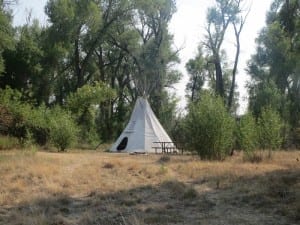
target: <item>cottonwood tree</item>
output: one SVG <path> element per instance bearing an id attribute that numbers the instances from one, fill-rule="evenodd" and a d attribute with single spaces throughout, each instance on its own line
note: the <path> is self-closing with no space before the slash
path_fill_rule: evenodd
<path id="1" fill-rule="evenodd" d="M 137 84 L 144 87 L 146 93 L 151 93 L 150 98 L 153 108 L 159 118 L 163 118 L 163 105 L 168 104 L 165 92 L 165 87 L 170 87 L 179 80 L 180 74 L 172 68 L 172 65 L 178 61 L 177 51 L 174 51 L 171 47 L 173 39 L 172 35 L 168 31 L 168 25 L 176 9 L 174 0 L 165 0 L 163 1 L 154 1 L 150 8 L 148 1 L 142 4 L 137 16 L 142 27 L 136 26 L 136 29 L 140 35 L 144 43 L 138 55 L 138 57 L 142 67 L 142 73 L 135 79 L 141 84 Z"/>
<path id="2" fill-rule="evenodd" d="M 257 86 L 265 85 L 272 82 L 278 90 L 280 95 L 288 97 L 285 102 L 290 104 L 290 113 L 292 116 L 292 123 L 296 124 L 299 119 L 297 116 L 299 109 L 298 99 L 300 98 L 299 92 L 300 94 L 299 82 L 300 78 L 299 73 L 300 69 L 298 61 L 300 55 L 299 46 L 300 46 L 299 37 L 297 30 L 299 26 L 300 18 L 299 16 L 300 6 L 298 1 L 290 1 L 280 0 L 272 2 L 273 3 L 267 17 L 267 25 L 261 32 L 257 40 L 257 53 L 253 55 L 248 65 L 248 69 L 253 81 L 249 88 L 254 88 Z M 281 109 L 278 110 L 283 112 L 284 105 L 281 105 Z"/>
<path id="3" fill-rule="evenodd" d="M 5 66 L 2 54 L 5 49 L 10 49 L 14 46 L 13 35 L 12 22 L 12 18 L 10 10 L 8 6 L 12 3 L 16 1 L 10 1 L 0 0 L 0 74 L 5 70 Z"/>
<path id="4" fill-rule="evenodd" d="M 275 0 L 272 4 L 267 16 L 267 24 L 260 33 L 257 39 L 257 47 L 256 54 L 254 54 L 248 64 L 248 70 L 252 79 L 251 84 L 249 84 L 251 105 L 250 103 L 250 110 L 262 111 L 261 109 L 265 107 L 264 102 L 260 100 L 264 90 L 259 90 L 261 87 L 268 86 L 277 91 L 272 96 L 275 96 L 277 100 L 280 95 L 281 101 L 275 106 L 271 105 L 272 109 L 279 111 L 280 115 L 291 128 L 291 134 L 290 139 L 293 140 L 293 136 L 297 136 L 297 131 L 300 123 L 300 119 L 299 115 L 300 111 L 300 74 L 299 60 L 300 52 L 300 41 L 298 33 L 300 21 L 299 13 L 300 9 L 299 1 L 293 0 Z"/>
<path id="5" fill-rule="evenodd" d="M 207 16 L 207 22 L 205 40 L 203 44 L 211 55 L 211 59 L 210 63 L 214 64 L 215 76 L 215 89 L 216 93 L 222 97 L 227 103 L 229 110 L 233 105 L 234 96 L 236 84 L 236 77 L 241 45 L 240 44 L 240 36 L 244 26 L 249 10 L 244 15 L 244 10 L 243 8 L 246 1 L 242 0 L 216 0 L 216 5 L 208 9 Z M 224 44 L 225 36 L 228 35 L 229 29 L 231 26 L 234 32 L 236 48 L 234 63 L 232 67 L 231 78 L 231 84 L 229 90 L 225 90 L 224 79 L 224 63 L 222 60 L 222 51 L 224 51 Z"/>
<path id="6" fill-rule="evenodd" d="M 9 49 L 5 50 L 3 54 L 6 64 L 6 69 L 3 75 L 0 79 L 2 84 L 4 84 L 0 86 L 3 88 L 7 85 L 14 89 L 19 90 L 22 94 L 24 100 L 32 100 L 39 104 L 43 102 L 47 102 L 47 98 L 49 95 L 49 84 L 45 84 L 43 81 L 45 77 L 42 74 L 42 67 L 44 52 L 41 45 L 41 35 L 43 31 L 39 24 L 37 20 L 31 21 L 33 22 L 28 21 L 28 23 L 15 29 L 17 38 L 15 40 L 15 46 L 13 49 Z M 48 83 L 48 79 L 46 82 Z"/>
<path id="7" fill-rule="evenodd" d="M 187 95 L 190 101 L 193 102 L 199 100 L 201 91 L 205 83 L 205 81 L 209 80 L 214 83 L 215 83 L 215 79 L 214 78 L 212 69 L 211 64 L 208 63 L 209 59 L 205 56 L 201 47 L 198 47 L 198 52 L 194 59 L 190 59 L 186 64 L 185 66 L 187 71 L 190 76 L 189 81 L 187 84 L 186 89 Z"/>
<path id="8" fill-rule="evenodd" d="M 130 56 L 133 67 L 131 67 L 131 77 L 134 84 L 135 90 L 138 95 L 150 94 L 149 98 L 152 103 L 153 108 L 159 118 L 160 116 L 162 107 L 166 99 L 164 99 L 164 92 L 166 87 L 172 87 L 173 84 L 179 80 L 180 74 L 172 68 L 172 65 L 178 61 L 177 51 L 174 51 L 171 46 L 173 39 L 172 35 L 168 32 L 168 25 L 176 9 L 175 2 L 172 0 L 165 0 L 161 1 L 157 0 L 153 1 L 148 1 L 140 0 L 135 2 L 135 7 L 132 13 L 132 18 L 133 22 L 125 27 L 128 29 L 120 36 L 116 38 L 112 37 L 114 45 L 123 50 L 126 55 Z M 130 36 L 131 40 L 127 38 L 125 38 Z"/>
<path id="9" fill-rule="evenodd" d="M 74 1 L 68 0 L 50 0 L 47 4 L 46 9 L 46 13 L 48 16 L 52 26 L 50 27 L 54 40 L 54 44 L 58 45 L 66 50 L 66 57 L 62 61 L 67 61 L 66 66 L 72 67 L 72 73 L 74 74 L 73 89 L 75 90 L 92 80 L 94 75 L 91 63 L 93 57 L 96 49 L 104 40 L 109 28 L 128 10 L 127 5 L 127 1 L 123 1 L 109 0 L 105 1 L 89 0 Z"/>
<path id="10" fill-rule="evenodd" d="M 245 16 L 240 13 L 242 13 L 242 9 L 236 17 L 232 22 L 232 24 L 234 31 L 235 41 L 236 49 L 235 53 L 234 64 L 232 70 L 232 78 L 229 95 L 228 98 L 228 107 L 229 109 L 232 108 L 234 100 L 234 97 L 236 85 L 236 78 L 239 59 L 241 48 L 240 36 L 242 31 L 248 15 L 250 11 L 250 9 L 248 9 Z M 243 6 L 241 6 L 243 2 L 242 0 L 238 0 L 237 2 L 236 0 L 236 6 L 237 8 L 241 8 Z"/>

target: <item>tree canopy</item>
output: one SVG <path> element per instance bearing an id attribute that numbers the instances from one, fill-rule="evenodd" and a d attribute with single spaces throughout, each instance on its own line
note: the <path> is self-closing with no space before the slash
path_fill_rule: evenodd
<path id="1" fill-rule="evenodd" d="M 28 103 L 33 107 L 45 106 L 50 108 L 58 105 L 64 109 L 72 112 L 74 118 L 81 131 L 83 140 L 92 132 L 96 139 L 106 141 L 114 139 L 122 129 L 129 116 L 129 109 L 139 95 L 148 95 L 156 114 L 165 121 L 166 113 L 170 113 L 175 116 L 174 98 L 166 90 L 179 81 L 180 74 L 173 65 L 178 62 L 178 53 L 173 47 L 173 36 L 169 33 L 168 25 L 177 8 L 174 0 L 157 0 L 153 1 L 137 0 L 83 0 L 79 1 L 69 0 L 48 0 L 44 10 L 49 20 L 46 26 L 41 26 L 37 20 L 29 18 L 25 25 L 13 28 L 10 5 L 5 1 L 1 1 L 0 14 L 0 86 L 4 91 L 7 86 L 21 94 L 21 101 Z"/>

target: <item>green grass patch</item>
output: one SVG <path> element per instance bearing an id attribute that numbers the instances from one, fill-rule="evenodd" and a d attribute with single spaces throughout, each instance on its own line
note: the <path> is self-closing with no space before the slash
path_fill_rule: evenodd
<path id="1" fill-rule="evenodd" d="M 7 136 L 0 136 L 0 150 L 7 150 L 14 149 L 19 147 L 19 143 L 18 139 L 13 137 Z"/>

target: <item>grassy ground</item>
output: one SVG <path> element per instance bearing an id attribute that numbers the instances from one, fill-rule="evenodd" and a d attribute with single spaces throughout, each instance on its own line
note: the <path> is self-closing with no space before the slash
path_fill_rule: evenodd
<path id="1" fill-rule="evenodd" d="M 15 225 L 20 224 L 29 225 L 49 225 L 102 224 L 106 225 L 119 224 L 177 224 L 232 225 L 236 224 L 251 225 L 261 224 L 266 225 L 300 224 L 300 161 L 300 151 L 275 153 L 272 160 L 264 161 L 258 164 L 244 163 L 241 155 L 236 155 L 222 162 L 200 161 L 196 156 L 174 156 L 166 157 L 159 155 L 140 155 L 114 154 L 95 152 L 84 152 L 56 153 L 12 151 L 8 152 L 0 152 L 0 224 Z"/>

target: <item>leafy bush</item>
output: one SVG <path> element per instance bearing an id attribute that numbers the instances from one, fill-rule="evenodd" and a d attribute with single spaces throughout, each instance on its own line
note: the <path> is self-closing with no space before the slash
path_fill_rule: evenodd
<path id="1" fill-rule="evenodd" d="M 0 90 L 0 100 L 1 104 L 0 111 L 0 130 L 2 134 L 13 136 L 19 139 L 20 144 L 24 146 L 30 142 L 34 145 L 33 141 L 39 144 L 45 144 L 47 140 L 46 136 L 47 130 L 47 123 L 45 120 L 43 113 L 45 107 L 35 108 L 30 104 L 21 101 L 21 93 L 16 90 L 8 88 Z"/>
<path id="2" fill-rule="evenodd" d="M 58 107 L 50 109 L 43 105 L 39 107 L 34 107 L 30 104 L 21 101 L 21 95 L 18 91 L 7 88 L 3 90 L 0 90 L 0 100 L 2 104 L 0 112 L 0 121 L 3 121 L 3 128 L 8 134 L 18 138 L 23 146 L 27 147 L 36 143 L 42 145 L 46 144 L 49 140 L 58 148 L 62 151 L 64 150 L 72 144 L 76 138 L 77 128 L 69 112 Z"/>
<path id="3" fill-rule="evenodd" d="M 25 121 L 26 135 L 26 139 L 31 139 L 34 145 L 34 143 L 41 145 L 45 145 L 49 140 L 49 118 L 51 115 L 51 110 L 50 110 L 43 105 L 42 106 L 35 108 L 30 109 L 28 112 L 29 114 L 25 116 Z"/>
<path id="4" fill-rule="evenodd" d="M 281 147 L 282 141 L 283 140 L 281 131 L 282 131 L 283 124 L 281 119 L 278 113 L 270 108 L 271 107 L 267 107 L 262 110 L 260 117 L 258 118 L 259 138 L 259 143 L 261 148 L 264 149 L 268 149 L 269 151 L 269 156 L 271 156 L 271 150 L 279 149 Z"/>
<path id="5" fill-rule="evenodd" d="M 69 147 L 75 142 L 77 133 L 78 133 L 78 129 L 75 123 L 70 114 L 66 111 L 65 111 L 58 107 L 53 108 L 51 112 L 49 119 L 49 123 L 50 137 L 51 141 L 55 147 L 57 147 L 60 151 L 64 151 L 65 149 Z"/>
<path id="6" fill-rule="evenodd" d="M 233 140 L 234 120 L 227 111 L 224 105 L 223 101 L 220 97 L 216 97 L 208 93 L 204 93 L 201 97 L 201 101 L 194 103 L 190 106 L 189 111 L 186 117 L 185 126 L 185 131 L 187 139 L 186 141 L 188 146 L 190 150 L 197 152 L 202 158 L 211 159 L 216 159 L 221 160 L 225 158 L 231 151 Z"/>
<path id="7" fill-rule="evenodd" d="M 300 148 L 300 127 L 297 127 L 293 129 L 293 139 L 295 140 L 293 140 L 297 148 Z"/>
<path id="8" fill-rule="evenodd" d="M 5 106 L 4 105 L 0 105 L 0 132 L 3 134 L 8 134 L 9 130 L 9 128 L 13 126 L 14 120 L 13 116 L 9 109 Z"/>
<path id="9" fill-rule="evenodd" d="M 266 83 L 262 83 L 256 87 L 252 87 L 250 90 L 249 103 L 249 107 L 254 116 L 257 117 L 260 115 L 265 107 L 271 107 L 275 109 L 279 110 L 282 104 L 282 101 L 284 101 L 284 99 L 274 81 L 270 80 L 272 81 L 270 81 Z"/>
<path id="10" fill-rule="evenodd" d="M 7 150 L 19 147 L 19 144 L 18 139 L 14 138 L 15 137 L 5 136 L 0 136 L 0 150 Z"/>
<path id="11" fill-rule="evenodd" d="M 23 139 L 26 135 L 26 131 L 24 127 L 25 119 L 26 115 L 25 117 L 26 112 L 30 110 L 30 108 L 27 104 L 23 104 L 21 101 L 21 93 L 12 89 L 8 87 L 4 89 L 0 89 L 1 112 L 0 117 L 1 115 L 1 124 L 3 124 L 3 133 L 13 136 L 17 137 L 19 139 Z"/>
<path id="12" fill-rule="evenodd" d="M 74 117 L 76 122 L 79 126 L 79 134 L 80 142 L 88 143 L 94 145 L 99 144 L 100 138 L 97 132 L 96 120 L 96 116 L 97 106 L 106 101 L 107 101 L 115 96 L 114 90 L 110 88 L 105 84 L 101 82 L 97 82 L 92 85 L 85 85 L 77 90 L 75 93 L 71 93 L 67 98 L 66 105 L 67 109 L 71 111 Z"/>
<path id="13" fill-rule="evenodd" d="M 191 200 L 196 198 L 198 197 L 198 193 L 197 190 L 193 189 L 195 188 L 190 187 L 186 189 L 183 194 L 183 199 Z"/>
<path id="14" fill-rule="evenodd" d="M 236 133 L 238 145 L 240 149 L 244 150 L 245 156 L 250 158 L 254 155 L 254 151 L 258 146 L 258 131 L 255 119 L 252 115 L 253 114 L 247 114 L 241 118 L 239 123 L 237 127 L 237 135 Z"/>

